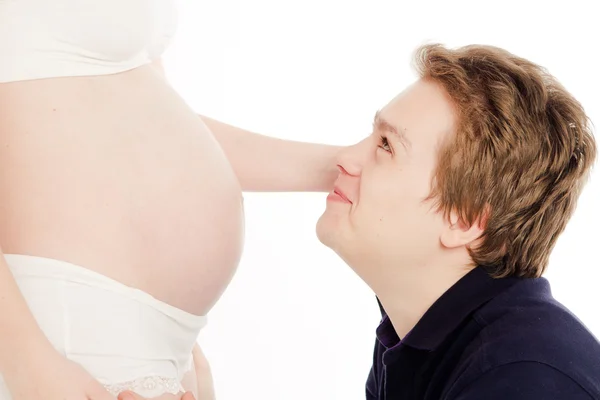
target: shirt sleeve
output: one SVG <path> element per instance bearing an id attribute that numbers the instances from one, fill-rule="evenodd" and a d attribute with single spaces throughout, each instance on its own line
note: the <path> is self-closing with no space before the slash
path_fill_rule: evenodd
<path id="1" fill-rule="evenodd" d="M 518 362 L 497 367 L 485 373 L 462 390 L 457 396 L 453 396 L 450 400 L 522 400 L 541 399 L 564 400 L 594 400 L 592 396 L 580 385 L 568 376 L 552 367 L 545 364 L 534 362 Z"/>

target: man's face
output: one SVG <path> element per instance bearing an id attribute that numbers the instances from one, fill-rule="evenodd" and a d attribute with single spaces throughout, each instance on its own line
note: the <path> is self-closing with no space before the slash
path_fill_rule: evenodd
<path id="1" fill-rule="evenodd" d="M 441 251 L 440 236 L 447 223 L 441 215 L 432 209 L 433 202 L 424 200 L 430 193 L 439 148 L 453 131 L 455 124 L 453 105 L 443 89 L 433 82 L 419 80 L 404 91 L 377 113 L 372 134 L 357 144 L 342 150 L 338 158 L 339 175 L 335 184 L 335 189 L 328 197 L 325 211 L 317 223 L 317 234 L 321 242 L 336 251 L 367 283 L 381 265 L 411 265 L 415 267 L 432 262 Z"/>

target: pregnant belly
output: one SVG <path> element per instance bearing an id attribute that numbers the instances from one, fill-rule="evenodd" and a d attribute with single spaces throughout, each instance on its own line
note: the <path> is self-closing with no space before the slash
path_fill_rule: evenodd
<path id="1" fill-rule="evenodd" d="M 5 121 L 0 131 L 3 144 L 0 149 L 0 244 L 4 253 L 26 254 L 59 259 L 90 269 L 144 291 L 163 301 L 194 314 L 203 315 L 214 305 L 231 279 L 239 261 L 243 244 L 243 201 L 239 184 L 224 154 L 208 129 L 199 118 L 152 69 L 141 69 L 117 76 L 24 83 L 19 86 L 0 88 L 0 99 L 11 105 L 0 110 L 0 120 Z"/>
<path id="2" fill-rule="evenodd" d="M 239 261 L 243 242 L 243 199 L 237 180 L 219 148 L 204 141 L 193 141 L 183 140 L 188 149 L 168 150 L 169 144 L 163 143 L 160 154 L 165 158 L 159 161 L 158 157 L 150 159 L 146 172 L 130 178 L 131 187 L 137 187 L 123 217 L 128 219 L 127 228 L 132 234 L 130 238 L 131 249 L 135 249 L 134 260 L 145 260 L 136 264 L 135 273 L 142 279 L 134 284 L 178 307 L 202 316 L 213 306 L 231 279 Z M 211 135 L 203 128 L 198 127 L 196 135 Z"/>

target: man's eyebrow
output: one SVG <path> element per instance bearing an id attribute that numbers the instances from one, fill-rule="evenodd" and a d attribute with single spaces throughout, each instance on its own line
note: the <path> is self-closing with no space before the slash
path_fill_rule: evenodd
<path id="1" fill-rule="evenodd" d="M 397 137 L 397 138 L 405 148 L 408 151 L 411 146 L 410 142 L 404 133 L 404 130 L 398 128 L 385 119 L 380 115 L 380 111 L 377 111 L 374 118 L 373 126 L 373 130 L 377 130 L 390 132 Z"/>

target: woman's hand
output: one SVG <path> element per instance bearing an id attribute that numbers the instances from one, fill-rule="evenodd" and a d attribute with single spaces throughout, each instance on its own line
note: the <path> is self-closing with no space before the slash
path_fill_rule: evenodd
<path id="1" fill-rule="evenodd" d="M 187 392 L 184 394 L 179 394 L 175 395 L 171 394 L 165 394 L 158 397 L 155 397 L 151 400 L 196 400 L 191 392 Z M 118 400 L 149 400 L 133 392 L 127 391 L 120 394 L 119 393 Z"/>
<path id="2" fill-rule="evenodd" d="M 103 386 L 78 364 L 67 359 L 57 352 L 50 352 L 44 355 L 38 353 L 28 359 L 31 360 L 22 364 L 17 371 L 7 371 L 3 377 L 13 399 L 18 400 L 40 399 L 51 400 L 117 400 Z"/>
<path id="3" fill-rule="evenodd" d="M 49 400 L 118 400 L 106 390 L 102 384 L 95 379 L 80 365 L 64 357 L 56 351 L 43 355 L 38 353 L 28 361 L 22 364 L 18 371 L 11 371 L 3 377 L 13 399 L 18 400 L 40 399 Z M 177 395 L 166 394 L 153 398 L 153 400 L 195 400 L 192 393 L 181 393 Z M 117 396 L 119 400 L 147 400 L 132 392 L 126 391 Z"/>

